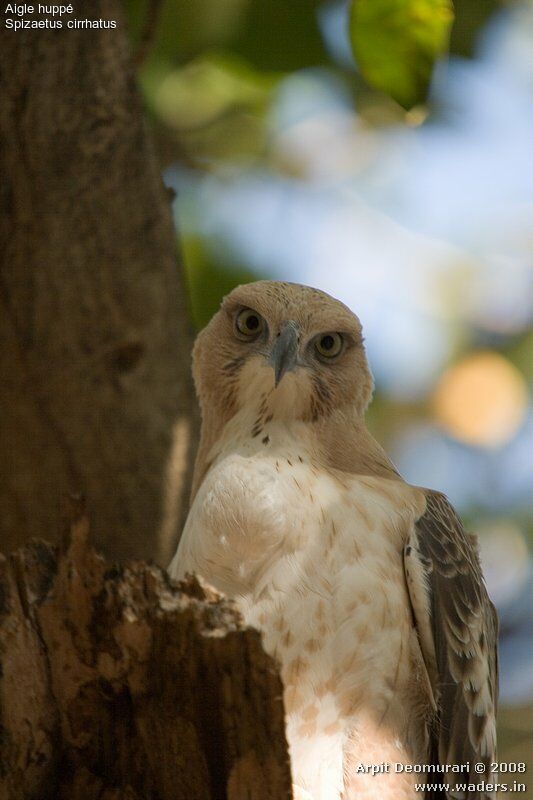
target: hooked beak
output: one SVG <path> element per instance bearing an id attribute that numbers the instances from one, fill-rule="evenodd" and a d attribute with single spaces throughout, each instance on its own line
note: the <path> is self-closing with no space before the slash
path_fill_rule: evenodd
<path id="1" fill-rule="evenodd" d="M 299 340 L 297 325 L 289 320 L 282 328 L 276 339 L 270 355 L 269 362 L 274 369 L 275 381 L 275 387 L 277 387 L 285 373 L 294 369 L 297 362 L 297 355 Z"/>

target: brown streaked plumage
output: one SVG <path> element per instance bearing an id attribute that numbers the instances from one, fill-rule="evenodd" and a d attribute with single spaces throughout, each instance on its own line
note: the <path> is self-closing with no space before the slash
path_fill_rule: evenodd
<path id="1" fill-rule="evenodd" d="M 406 484 L 365 426 L 364 416 L 374 386 L 366 359 L 359 320 L 346 306 L 316 289 L 286 283 L 263 281 L 236 288 L 195 342 L 193 371 L 202 414 L 202 435 L 196 463 L 191 511 L 170 572 L 177 577 L 194 570 L 235 598 L 247 622 L 262 630 L 264 647 L 280 662 L 295 790 L 305 800 L 415 799 L 414 783 L 425 775 L 393 771 L 372 777 L 363 766 L 383 762 L 429 765 L 428 780 L 481 780 L 472 765 L 495 760 L 495 711 L 497 694 L 496 617 L 486 593 L 475 546 L 444 496 Z M 426 797 L 484 799 L 492 794 L 451 791 Z M 471 772 L 431 772 L 445 764 L 468 762 Z"/>
<path id="2" fill-rule="evenodd" d="M 491 763 L 496 761 L 496 739 L 495 714 L 498 694 L 497 651 L 498 622 L 496 613 L 485 588 L 475 540 L 465 532 L 460 520 L 445 496 L 436 492 L 426 491 L 426 512 L 418 519 L 404 552 L 406 577 L 426 667 L 430 676 L 438 713 L 430 729 L 431 750 L 441 764 L 470 764 L 468 781 L 479 784 L 478 774 L 474 769 L 475 763 L 482 762 L 489 777 Z M 451 782 L 455 776 L 448 772 L 444 779 Z"/>

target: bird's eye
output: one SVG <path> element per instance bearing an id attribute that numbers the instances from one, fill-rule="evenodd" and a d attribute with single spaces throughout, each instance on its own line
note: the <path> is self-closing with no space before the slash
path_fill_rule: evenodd
<path id="1" fill-rule="evenodd" d="M 263 331 L 265 323 L 261 315 L 260 315 L 255 311 L 247 308 L 240 311 L 235 318 L 235 326 L 238 333 L 247 338 L 256 337 Z"/>
<path id="2" fill-rule="evenodd" d="M 319 356 L 323 358 L 333 358 L 339 355 L 343 347 L 343 338 L 339 333 L 333 332 L 320 335 L 315 342 L 315 348 Z"/>

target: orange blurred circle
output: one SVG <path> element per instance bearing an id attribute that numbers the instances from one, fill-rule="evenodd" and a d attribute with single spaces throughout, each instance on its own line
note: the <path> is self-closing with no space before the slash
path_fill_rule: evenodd
<path id="1" fill-rule="evenodd" d="M 466 357 L 445 372 L 436 386 L 433 398 L 433 411 L 438 423 L 453 437 L 471 445 L 490 447 L 501 446 L 515 434 L 523 421 L 527 410 L 528 396 L 526 384 L 523 376 L 516 367 L 500 354 L 490 351 L 480 351 Z"/>

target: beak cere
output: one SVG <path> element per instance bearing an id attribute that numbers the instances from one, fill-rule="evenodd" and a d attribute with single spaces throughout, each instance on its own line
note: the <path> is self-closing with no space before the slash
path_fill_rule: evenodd
<path id="1" fill-rule="evenodd" d="M 286 372 L 293 370 L 296 365 L 299 340 L 297 325 L 290 321 L 284 324 L 274 343 L 271 353 L 269 361 L 274 370 L 275 378 L 275 387 L 277 387 Z"/>

